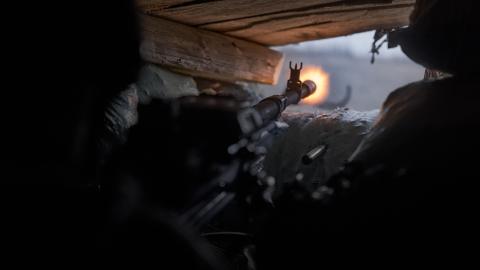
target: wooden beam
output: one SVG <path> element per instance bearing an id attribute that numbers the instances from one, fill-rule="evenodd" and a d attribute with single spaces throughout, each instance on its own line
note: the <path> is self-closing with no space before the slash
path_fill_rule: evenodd
<path id="1" fill-rule="evenodd" d="M 372 4 L 342 5 L 336 5 L 314 8 L 291 11 L 261 16 L 258 16 L 224 22 L 202 25 L 203 28 L 219 32 L 227 33 L 236 36 L 242 36 L 255 35 L 274 32 L 288 28 L 297 28 L 303 25 L 326 22 L 343 21 L 349 18 L 357 18 L 362 15 L 365 16 L 368 11 L 374 9 L 387 9 L 408 7 L 412 7 L 414 1 L 410 0 L 395 0 L 387 5 Z"/>
<path id="2" fill-rule="evenodd" d="M 135 1 L 138 8 L 138 9 L 143 11 L 147 13 L 152 13 L 156 11 L 157 12 L 168 8 L 172 8 L 184 5 L 188 5 L 190 3 L 195 2 L 195 0 L 160 0 L 162 1 L 156 0 L 138 0 L 136 1 Z"/>
<path id="3" fill-rule="evenodd" d="M 315 39 L 325 38 L 343 35 L 385 27 L 394 27 L 408 24 L 408 17 L 413 8 L 415 0 L 281 0 L 266 0 L 260 1 L 242 0 L 204 1 L 194 1 L 164 8 L 160 6 L 163 1 L 159 0 L 137 0 L 140 7 L 145 6 L 145 2 L 157 3 L 157 8 L 153 4 L 150 9 L 141 8 L 142 12 L 218 32 L 267 45 L 280 45 Z M 390 18 L 383 15 L 390 15 L 394 17 Z"/>
<path id="4" fill-rule="evenodd" d="M 210 23 L 214 23 L 222 21 L 232 20 L 275 13 L 288 11 L 294 9 L 301 9 L 327 5 L 333 3 L 339 3 L 345 1 L 337 0 L 299 0 L 295 1 L 289 0 L 263 0 L 259 1 L 245 0 L 202 1 L 190 1 L 181 5 L 176 5 L 166 8 L 163 0 L 137 0 L 137 5 L 141 11 L 147 14 L 195 26 Z"/>
<path id="5" fill-rule="evenodd" d="M 163 19 L 145 15 L 140 15 L 140 20 L 142 32 L 142 40 L 140 48 L 140 52 L 144 60 L 157 64 L 168 67 L 172 70 L 193 76 L 225 81 L 234 81 L 239 80 L 273 84 L 277 81 L 283 59 L 282 54 L 261 45 L 216 33 L 183 25 Z"/>
<path id="6" fill-rule="evenodd" d="M 271 46 L 288 44 L 334 37 L 383 28 L 387 29 L 407 25 L 409 21 L 409 14 L 414 10 L 412 6 L 399 7 L 384 9 L 368 9 L 337 13 L 329 13 L 318 15 L 307 16 L 299 18 L 288 19 L 290 27 L 283 26 L 282 22 L 269 22 L 247 30 L 246 29 L 229 32 L 227 34 L 240 37 L 248 37 L 248 40 Z"/>

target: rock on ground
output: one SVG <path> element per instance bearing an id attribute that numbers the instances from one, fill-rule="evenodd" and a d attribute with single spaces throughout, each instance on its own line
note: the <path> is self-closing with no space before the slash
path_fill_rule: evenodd
<path id="1" fill-rule="evenodd" d="M 171 72 L 158 66 L 151 64 L 146 64 L 140 71 L 136 85 L 139 90 L 140 103 L 147 103 L 149 99 L 153 98 L 166 99 L 176 98 L 184 96 L 197 95 L 199 94 L 196 83 L 192 77 L 187 76 Z"/>

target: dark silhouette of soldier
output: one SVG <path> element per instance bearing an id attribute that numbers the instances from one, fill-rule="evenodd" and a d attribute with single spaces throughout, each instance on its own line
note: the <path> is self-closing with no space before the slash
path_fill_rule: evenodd
<path id="1" fill-rule="evenodd" d="M 96 1 L 86 0 L 74 3 L 62 1 L 26 1 L 6 5 L 4 10 L 15 14 L 8 23 L 2 39 L 7 46 L 4 51 L 10 56 L 4 64 L 7 74 L 3 83 L 5 91 L 3 133 L 8 136 L 2 140 L 2 176 L 0 201 L 2 260 L 7 265 L 7 258 L 16 264 L 32 263 L 36 265 L 65 266 L 87 264 L 92 268 L 94 261 L 102 261 L 110 266 L 132 263 L 137 267 L 154 263 L 154 267 L 173 269 L 215 269 L 212 256 L 192 232 L 180 227 L 150 205 L 130 204 L 129 197 L 123 198 L 118 190 L 126 187 L 128 195 L 135 194 L 134 186 L 124 186 L 116 167 L 117 163 L 110 163 L 104 157 L 115 157 L 114 153 L 104 154 L 102 144 L 115 143 L 105 114 L 111 107 L 112 101 L 135 80 L 141 63 L 139 55 L 139 35 L 133 1 L 127 0 L 114 0 Z M 133 184 L 139 183 L 141 179 L 132 179 Z"/>
<path id="2" fill-rule="evenodd" d="M 7 137 L 2 140 L 2 172 L 0 208 L 2 215 L 2 257 L 11 259 L 20 256 L 16 263 L 48 262 L 54 264 L 66 259 L 76 263 L 94 258 L 96 233 L 101 225 L 99 216 L 101 211 L 98 189 L 98 157 L 97 144 L 104 131 L 104 112 L 109 100 L 135 80 L 137 71 L 140 63 L 136 22 L 132 1 L 87 1 L 69 3 L 62 1 L 26 1 L 6 4 L 4 11 L 12 14 L 6 22 L 2 40 L 5 45 L 3 52 L 7 55 L 4 59 L 4 118 L 2 132 Z"/>
<path id="3" fill-rule="evenodd" d="M 471 0 L 455 1 L 424 1 L 418 0 L 409 27 L 391 35 L 391 41 L 399 43 L 406 54 L 414 60 L 431 70 L 445 74 L 440 78 L 428 79 L 405 86 L 393 92 L 384 103 L 379 118 L 369 134 L 351 158 L 343 171 L 314 193 L 285 197 L 283 203 L 279 203 L 277 218 L 268 225 L 259 240 L 259 262 L 263 269 L 273 269 L 277 267 L 296 269 L 308 269 L 332 266 L 380 267 L 387 268 L 398 266 L 445 266 L 452 262 L 457 268 L 476 261 L 479 226 L 477 219 L 480 175 L 477 164 L 480 147 L 480 96 L 478 78 L 479 54 L 475 36 L 479 28 L 477 13 L 480 3 Z"/>

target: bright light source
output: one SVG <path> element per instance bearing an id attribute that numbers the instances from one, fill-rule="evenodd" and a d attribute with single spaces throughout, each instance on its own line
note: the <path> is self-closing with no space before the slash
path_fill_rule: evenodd
<path id="1" fill-rule="evenodd" d="M 329 94 L 329 87 L 330 81 L 329 74 L 320 67 L 316 66 L 307 66 L 302 69 L 301 74 L 300 80 L 303 81 L 308 80 L 312 80 L 316 85 L 316 91 L 310 96 L 303 100 L 302 100 L 301 104 L 318 105 L 324 102 L 327 98 Z"/>

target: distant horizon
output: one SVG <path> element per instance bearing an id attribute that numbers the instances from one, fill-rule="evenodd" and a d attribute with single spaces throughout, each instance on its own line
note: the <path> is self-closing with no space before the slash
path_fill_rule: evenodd
<path id="1" fill-rule="evenodd" d="M 370 52 L 375 30 L 366 32 L 334 38 L 304 42 L 300 43 L 274 47 L 274 49 L 285 52 L 290 51 L 306 53 L 311 52 L 321 53 L 325 52 L 337 52 L 351 55 L 360 58 L 368 58 L 372 56 Z M 376 55 L 376 59 L 409 59 L 401 50 L 400 47 L 388 49 L 385 43 L 380 50 L 380 55 Z"/>

